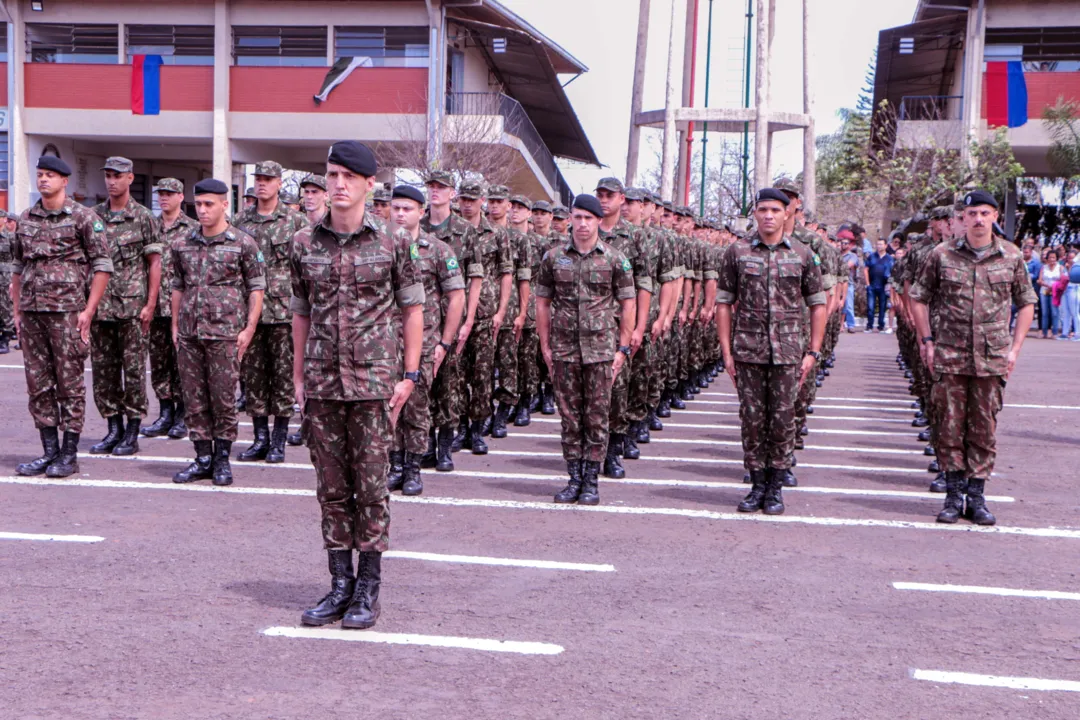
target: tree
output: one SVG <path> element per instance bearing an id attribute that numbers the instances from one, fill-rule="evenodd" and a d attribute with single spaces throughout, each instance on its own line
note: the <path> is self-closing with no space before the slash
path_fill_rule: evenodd
<path id="1" fill-rule="evenodd" d="M 705 183 L 705 216 L 722 219 L 744 215 L 742 192 L 744 176 L 741 136 L 723 133 L 709 133 Z M 648 136 L 647 143 L 652 151 L 653 161 L 641 174 L 640 184 L 649 189 L 660 189 L 661 183 L 662 148 L 658 142 L 659 135 Z M 691 164 L 690 207 L 696 212 L 700 212 L 702 143 L 696 142 Z M 748 160 L 749 178 L 746 182 L 748 201 L 753 198 L 753 160 L 752 155 Z M 676 202 L 681 204 L 681 197 Z"/>
<path id="2" fill-rule="evenodd" d="M 843 123 L 835 133 L 818 136 L 816 142 L 817 152 L 816 171 L 818 188 L 825 192 L 855 191 L 864 189 L 867 181 L 866 175 L 871 145 L 871 132 L 873 113 L 874 84 L 877 58 L 875 53 L 866 72 L 866 82 L 861 91 L 854 108 L 842 108 L 837 112 Z"/>
<path id="3" fill-rule="evenodd" d="M 1047 154 L 1051 166 L 1057 174 L 1063 177 L 1080 180 L 1080 102 L 1059 98 L 1055 105 L 1044 107 L 1043 117 L 1053 142 Z"/>

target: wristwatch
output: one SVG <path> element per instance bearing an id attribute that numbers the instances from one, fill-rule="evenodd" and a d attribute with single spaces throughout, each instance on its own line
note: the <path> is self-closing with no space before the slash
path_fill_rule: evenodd
<path id="1" fill-rule="evenodd" d="M 624 353 L 628 357 L 630 357 L 632 353 L 630 346 L 619 346 L 617 351 Z"/>
<path id="2" fill-rule="evenodd" d="M 441 340 L 440 340 L 438 344 L 448 353 L 452 350 L 452 345 Z"/>
<path id="3" fill-rule="evenodd" d="M 806 351 L 806 355 L 811 356 L 817 361 L 821 361 L 821 353 L 816 351 Z"/>
<path id="4" fill-rule="evenodd" d="M 921 338 L 921 344 L 925 344 L 929 342 L 934 342 L 935 338 L 931 335 L 932 336 L 926 336 Z"/>
<path id="5" fill-rule="evenodd" d="M 419 371 L 404 372 L 404 378 L 412 381 L 416 384 L 420 383 L 421 376 Z"/>

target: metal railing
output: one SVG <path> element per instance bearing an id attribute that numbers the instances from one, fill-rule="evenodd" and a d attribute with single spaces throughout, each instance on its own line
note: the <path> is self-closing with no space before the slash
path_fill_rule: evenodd
<path id="1" fill-rule="evenodd" d="M 956 120 L 961 119 L 963 108 L 963 96 L 904 96 L 901 100 L 899 110 L 899 120 L 906 121 L 927 121 Z"/>
<path id="2" fill-rule="evenodd" d="M 555 159 L 524 109 L 518 101 L 502 93 L 460 92 L 446 94 L 447 102 L 446 112 L 450 115 L 501 115 L 504 119 L 504 128 L 505 132 L 518 138 L 530 153 L 544 175 L 564 204 L 569 204 L 571 196 L 570 189 L 556 163 Z"/>

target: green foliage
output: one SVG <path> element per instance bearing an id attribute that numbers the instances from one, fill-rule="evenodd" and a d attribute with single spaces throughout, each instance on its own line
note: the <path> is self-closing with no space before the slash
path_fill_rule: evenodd
<path id="1" fill-rule="evenodd" d="M 1069 178 L 1080 178 L 1080 102 L 1059 98 L 1055 105 L 1044 107 L 1043 117 L 1053 141 L 1048 153 L 1048 158 L 1051 166 L 1058 175 Z"/>
<path id="2" fill-rule="evenodd" d="M 869 163 L 873 101 L 873 91 L 876 63 L 876 53 L 867 70 L 866 83 L 862 89 L 854 109 L 842 108 L 837 112 L 843 123 L 835 133 L 818 136 L 816 143 L 817 150 L 816 171 L 818 189 L 824 192 L 838 192 L 864 189 L 868 181 L 867 174 Z"/>

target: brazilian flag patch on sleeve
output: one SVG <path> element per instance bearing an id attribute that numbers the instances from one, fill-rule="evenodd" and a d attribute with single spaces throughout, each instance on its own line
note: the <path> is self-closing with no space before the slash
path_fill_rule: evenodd
<path id="1" fill-rule="evenodd" d="M 624 272 L 630 272 L 632 268 L 630 261 L 628 259 L 624 258 L 622 262 L 622 268 Z"/>
<path id="2" fill-rule="evenodd" d="M 103 224 L 100 220 L 95 220 L 93 226 L 94 231 L 99 232 L 103 232 L 105 228 Z"/>
<path id="3" fill-rule="evenodd" d="M 821 261 L 819 255 L 815 253 L 813 257 L 814 259 L 814 263 L 817 267 L 821 265 Z"/>
<path id="4" fill-rule="evenodd" d="M 459 266 L 456 257 L 451 256 L 446 259 L 445 263 L 448 270 L 452 271 L 458 269 Z"/>
<path id="5" fill-rule="evenodd" d="M 418 260 L 420 257 L 418 246 L 416 243 L 410 244 L 410 257 L 414 260 Z"/>
<path id="6" fill-rule="evenodd" d="M 264 256 L 261 250 L 257 252 L 257 261 L 261 263 L 265 262 Z"/>

